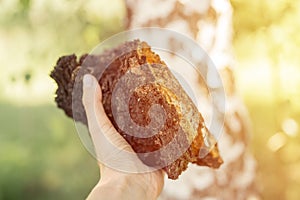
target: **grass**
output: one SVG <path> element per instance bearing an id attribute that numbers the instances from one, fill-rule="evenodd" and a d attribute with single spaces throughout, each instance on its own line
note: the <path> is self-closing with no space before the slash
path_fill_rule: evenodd
<path id="1" fill-rule="evenodd" d="M 57 109 L 54 105 L 47 105 L 35 107 L 19 107 L 5 103 L 0 103 L 0 110 L 1 131 L 0 138 L 0 199 L 84 199 L 90 190 L 99 178 L 97 166 L 95 161 L 84 148 L 76 132 L 73 121 L 65 116 L 62 111 Z"/>

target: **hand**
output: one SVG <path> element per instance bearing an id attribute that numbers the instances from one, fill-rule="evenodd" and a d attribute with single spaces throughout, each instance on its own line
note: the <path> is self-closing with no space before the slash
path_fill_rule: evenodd
<path id="1" fill-rule="evenodd" d="M 134 169 L 138 172 L 141 167 L 148 168 L 140 160 L 134 152 L 130 145 L 126 141 L 116 130 L 106 115 L 102 103 L 102 95 L 101 90 L 97 81 L 92 75 L 85 75 L 83 79 L 83 103 L 86 113 L 88 122 L 88 126 L 95 149 L 96 156 L 99 163 L 101 177 L 99 181 L 93 189 L 87 198 L 88 200 L 99 199 L 138 199 L 149 200 L 156 199 L 162 191 L 164 180 L 164 175 L 162 170 L 141 173 L 130 173 L 118 170 L 119 169 L 126 169 L 119 166 L 126 165 L 127 169 Z M 132 156 L 128 156 L 129 152 Z"/>

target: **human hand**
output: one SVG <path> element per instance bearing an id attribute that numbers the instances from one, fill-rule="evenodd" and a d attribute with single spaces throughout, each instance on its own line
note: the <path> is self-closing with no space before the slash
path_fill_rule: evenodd
<path id="1" fill-rule="evenodd" d="M 94 145 L 95 151 L 100 169 L 101 178 L 86 199 L 92 200 L 101 199 L 132 199 L 130 200 L 139 199 L 149 200 L 156 199 L 162 191 L 164 180 L 164 175 L 162 170 L 140 173 L 131 173 L 118 170 L 118 166 L 123 165 L 127 165 L 127 168 L 136 169 L 136 172 L 139 172 L 139 167 L 147 167 L 140 160 L 131 147 L 121 135 L 116 130 L 106 115 L 102 103 L 102 95 L 101 90 L 97 81 L 92 75 L 85 75 L 83 79 L 83 96 L 82 100 L 87 116 L 89 131 Z M 130 152 L 132 156 L 128 157 L 128 152 Z"/>

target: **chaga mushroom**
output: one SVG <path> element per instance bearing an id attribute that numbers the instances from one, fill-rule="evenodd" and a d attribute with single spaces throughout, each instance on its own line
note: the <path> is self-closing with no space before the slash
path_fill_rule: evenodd
<path id="1" fill-rule="evenodd" d="M 55 80 L 58 85 L 55 101 L 58 107 L 64 110 L 66 115 L 87 125 L 87 121 L 84 109 L 81 101 L 82 97 L 82 78 L 84 74 L 89 73 L 98 78 L 102 93 L 102 101 L 106 114 L 116 129 L 132 147 L 142 161 L 149 166 L 157 167 L 161 166 L 165 171 L 170 179 L 177 179 L 180 174 L 187 168 L 189 162 L 208 167 L 217 168 L 224 162 L 219 154 L 218 148 L 213 136 L 209 132 L 200 113 L 179 83 L 159 56 L 153 52 L 148 44 L 138 40 L 134 40 L 123 44 L 113 49 L 105 51 L 99 55 L 82 55 L 78 61 L 75 55 L 64 56 L 60 58 L 50 76 Z"/>

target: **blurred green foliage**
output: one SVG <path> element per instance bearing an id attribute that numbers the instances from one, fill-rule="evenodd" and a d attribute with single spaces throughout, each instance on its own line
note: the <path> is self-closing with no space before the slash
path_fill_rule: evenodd
<path id="1" fill-rule="evenodd" d="M 20 107 L 1 102 L 0 107 L 1 113 L 0 118 L 1 124 L 0 147 L 0 199 L 84 199 L 99 177 L 95 161 L 87 152 L 82 145 L 77 134 L 72 120 L 66 118 L 62 112 L 57 109 L 54 109 L 54 105 Z"/>
<path id="2" fill-rule="evenodd" d="M 55 86 L 48 75 L 57 60 L 60 56 L 74 53 L 78 55 L 89 52 L 100 42 L 115 33 L 123 29 L 123 19 L 125 11 L 121 0 L 112 0 L 90 1 L 78 0 L 80 1 L 58 0 L 51 1 L 43 0 L 2 0 L 0 3 L 0 45 L 1 64 L 0 69 L 2 69 L 0 83 L 0 98 L 16 103 L 20 103 L 19 99 L 22 99 L 21 105 L 27 104 L 48 103 L 53 102 L 53 92 L 48 92 L 55 90 Z M 50 88 L 46 91 L 44 88 Z M 30 81 L 31 84 L 26 84 Z"/>
<path id="3" fill-rule="evenodd" d="M 55 83 L 48 76 L 59 56 L 75 53 L 80 54 L 91 51 L 96 44 L 113 34 L 123 29 L 122 25 L 124 12 L 120 1 L 83 1 L 58 0 L 54 1 L 40 0 L 1 0 L 0 5 L 0 58 L 1 62 L 0 71 L 0 170 L 0 200 L 29 199 L 84 199 L 99 179 L 98 168 L 94 159 L 83 146 L 76 132 L 73 120 L 67 118 L 61 110 L 57 109 L 54 100 Z"/>

